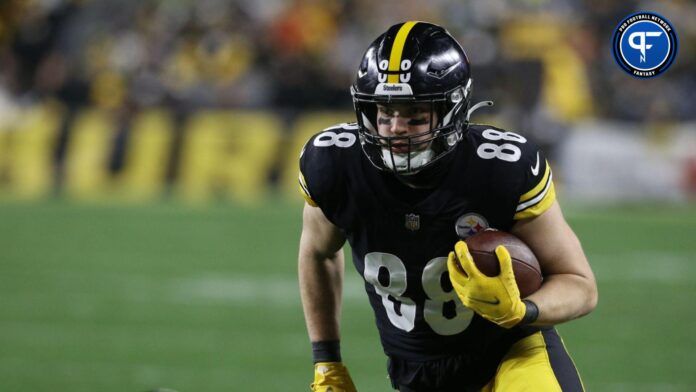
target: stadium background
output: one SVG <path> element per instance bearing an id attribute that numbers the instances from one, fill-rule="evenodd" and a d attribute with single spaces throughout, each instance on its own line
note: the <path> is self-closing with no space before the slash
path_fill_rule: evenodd
<path id="1" fill-rule="evenodd" d="M 443 24 L 462 42 L 473 63 L 475 100 L 492 99 L 497 105 L 474 118 L 518 131 L 542 144 L 551 157 L 561 200 L 598 276 L 601 304 L 589 317 L 559 327 L 590 391 L 688 391 L 695 384 L 696 266 L 692 260 L 696 247 L 696 76 L 696 4 L 688 1 L 459 1 L 273 0 L 251 1 L 102 1 L 28 0 L 0 2 L 0 348 L 0 389 L 10 391 L 143 391 L 165 386 L 179 391 L 262 390 L 305 391 L 311 376 L 310 352 L 303 324 L 295 273 L 301 202 L 296 193 L 296 157 L 307 136 L 337 122 L 353 121 L 348 89 L 363 50 L 387 26 L 410 18 Z M 680 42 L 678 59 L 665 75 L 649 80 L 632 79 L 615 65 L 608 43 L 619 19 L 638 10 L 654 10 L 674 23 Z M 387 391 L 386 371 L 372 316 L 358 277 L 349 264 L 343 316 L 344 355 L 360 391 Z"/>

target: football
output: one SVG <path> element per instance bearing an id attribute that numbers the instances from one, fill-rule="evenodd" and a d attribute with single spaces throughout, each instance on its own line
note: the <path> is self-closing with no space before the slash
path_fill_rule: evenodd
<path id="1" fill-rule="evenodd" d="M 539 263 L 536 257 L 529 247 L 521 240 L 515 236 L 506 232 L 489 229 L 480 232 L 470 237 L 465 240 L 474 261 L 474 262 L 481 272 L 488 276 L 497 276 L 500 272 L 499 262 L 495 253 L 495 250 L 498 245 L 504 245 L 510 253 L 514 275 L 522 298 L 524 298 L 538 290 L 541 285 L 543 279 Z"/>

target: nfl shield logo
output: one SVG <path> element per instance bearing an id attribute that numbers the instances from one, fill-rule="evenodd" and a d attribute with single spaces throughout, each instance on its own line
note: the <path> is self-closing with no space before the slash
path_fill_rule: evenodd
<path id="1" fill-rule="evenodd" d="M 411 231 L 415 231 L 419 229 L 420 227 L 420 222 L 419 215 L 417 215 L 412 213 L 410 214 L 406 214 L 405 217 L 405 228 Z"/>

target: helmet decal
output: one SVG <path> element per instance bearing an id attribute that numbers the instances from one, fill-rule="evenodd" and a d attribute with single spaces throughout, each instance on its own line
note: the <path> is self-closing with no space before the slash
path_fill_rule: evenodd
<path id="1" fill-rule="evenodd" d="M 390 53 L 387 83 L 392 83 L 407 82 L 410 77 L 410 73 L 402 74 L 402 71 L 408 71 L 411 66 L 411 62 L 402 62 L 402 56 L 407 37 L 412 29 L 418 22 L 416 21 L 408 21 L 402 25 L 395 37 Z M 404 69 L 404 65 L 406 65 L 407 69 Z M 406 80 L 402 80 L 405 75 Z"/>
<path id="2" fill-rule="evenodd" d="M 377 95 L 407 95 L 409 96 L 413 94 L 411 87 L 408 83 L 381 83 L 376 86 L 375 93 Z"/>

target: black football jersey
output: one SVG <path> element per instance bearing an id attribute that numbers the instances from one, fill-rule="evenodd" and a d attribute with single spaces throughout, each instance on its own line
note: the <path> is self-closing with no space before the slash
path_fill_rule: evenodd
<path id="1" fill-rule="evenodd" d="M 555 195 L 550 167 L 537 147 L 521 135 L 490 126 L 472 125 L 454 151 L 440 186 L 426 191 L 413 189 L 402 184 L 393 174 L 379 171 L 363 156 L 356 124 L 341 124 L 318 133 L 308 141 L 300 156 L 300 189 L 309 204 L 320 207 L 327 218 L 343 231 L 352 249 L 354 266 L 365 280 L 365 289 L 373 309 L 384 350 L 387 355 L 418 361 L 436 359 L 454 355 L 464 355 L 480 363 L 488 359 L 496 363 L 511 344 L 531 332 L 530 328 L 505 329 L 485 320 L 461 304 L 449 281 L 446 265 L 447 256 L 457 241 L 489 227 L 508 231 L 516 220 L 536 216 L 548 209 L 555 199 Z"/>

